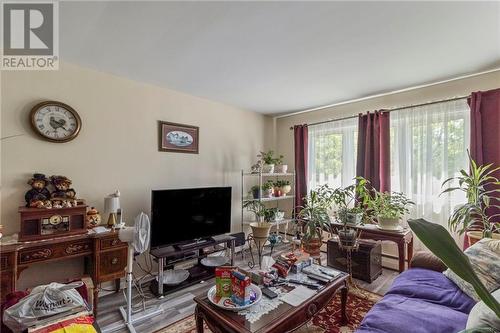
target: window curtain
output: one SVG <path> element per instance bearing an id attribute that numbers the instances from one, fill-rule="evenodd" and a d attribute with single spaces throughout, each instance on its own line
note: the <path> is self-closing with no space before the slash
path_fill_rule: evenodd
<path id="1" fill-rule="evenodd" d="M 466 196 L 458 191 L 440 196 L 443 181 L 459 174 L 459 170 L 468 168 L 467 155 L 466 151 L 469 146 L 469 109 L 465 99 L 459 100 L 439 103 L 393 111 L 391 115 L 391 158 L 392 190 L 405 193 L 416 205 L 411 208 L 410 218 L 422 218 L 447 227 L 447 220 L 454 206 L 464 202 Z M 454 234 L 455 240 L 459 242 L 458 236 Z M 417 242 L 416 247 L 423 246 Z"/>
<path id="2" fill-rule="evenodd" d="M 484 92 L 473 92 L 467 102 L 470 107 L 470 125 L 471 129 L 470 136 L 470 149 L 471 157 L 479 164 L 488 164 L 492 163 L 497 166 L 500 166 L 500 89 L 496 89 Z M 500 214 L 500 209 L 491 208 L 487 214 Z M 464 248 L 469 247 L 467 236 L 464 241 Z M 495 176 L 500 179 L 500 172 L 496 172 Z M 497 198 L 500 198 L 500 194 L 497 194 Z M 499 201 L 493 204 L 499 204 Z"/>
<path id="3" fill-rule="evenodd" d="M 294 128 L 294 144 L 295 166 L 295 208 L 299 207 L 303 205 L 303 199 L 307 194 L 308 156 L 308 125 L 295 125 Z"/>
<path id="4" fill-rule="evenodd" d="M 320 185 L 327 184 L 333 188 L 349 186 L 354 183 L 353 179 L 355 176 L 357 133 L 357 118 L 351 118 L 314 125 L 309 126 L 308 188 L 313 189 Z"/>
<path id="5" fill-rule="evenodd" d="M 371 113 L 359 114 L 358 121 L 358 143 L 357 154 L 356 175 L 361 176 L 370 181 L 372 186 L 377 190 L 384 192 L 391 190 L 390 163 L 390 122 L 389 113 L 382 110 Z"/>

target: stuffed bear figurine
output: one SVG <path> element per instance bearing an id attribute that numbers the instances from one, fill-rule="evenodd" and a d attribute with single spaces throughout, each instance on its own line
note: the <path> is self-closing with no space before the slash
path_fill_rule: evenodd
<path id="1" fill-rule="evenodd" d="M 43 207 L 43 203 L 50 199 L 50 193 L 47 187 L 49 181 L 44 174 L 34 173 L 32 178 L 27 182 L 32 188 L 26 192 L 25 197 L 27 207 L 31 207 L 32 203 L 36 203 L 36 206 L 40 208 L 40 201 Z"/>
<path id="2" fill-rule="evenodd" d="M 70 187 L 72 183 L 70 179 L 64 176 L 50 176 L 50 180 L 53 185 L 55 189 L 51 194 L 51 199 L 70 199 L 72 200 L 76 198 L 76 191 Z"/>

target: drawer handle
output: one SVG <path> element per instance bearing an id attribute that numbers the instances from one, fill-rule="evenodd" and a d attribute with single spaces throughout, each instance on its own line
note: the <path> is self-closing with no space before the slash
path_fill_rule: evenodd
<path id="1" fill-rule="evenodd" d="M 307 309 L 307 313 L 308 317 L 309 318 L 313 317 L 316 313 L 318 309 L 317 305 L 314 303 L 313 303 L 309 305 Z"/>
<path id="2" fill-rule="evenodd" d="M 112 259 L 111 262 L 112 265 L 116 265 L 118 262 L 118 257 L 117 259 L 116 257 Z"/>

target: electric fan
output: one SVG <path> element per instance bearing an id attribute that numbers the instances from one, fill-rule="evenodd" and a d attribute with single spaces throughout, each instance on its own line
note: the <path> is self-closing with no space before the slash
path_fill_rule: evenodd
<path id="1" fill-rule="evenodd" d="M 119 239 L 123 242 L 128 242 L 128 252 L 126 274 L 127 289 L 126 292 L 127 308 L 121 307 L 119 309 L 121 313 L 129 332 L 134 333 L 136 332 L 133 324 L 143 321 L 152 316 L 157 315 L 161 310 L 143 315 L 135 315 L 132 319 L 132 297 L 133 265 L 134 257 L 136 253 L 140 254 L 148 250 L 150 239 L 150 222 L 148 217 L 145 213 L 141 212 L 135 219 L 133 227 L 126 227 L 119 230 Z M 115 327 L 104 331 L 109 332 L 121 328 L 119 327 Z"/>

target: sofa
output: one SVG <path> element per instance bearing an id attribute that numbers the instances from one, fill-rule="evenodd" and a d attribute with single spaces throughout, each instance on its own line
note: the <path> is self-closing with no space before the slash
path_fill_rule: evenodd
<path id="1" fill-rule="evenodd" d="M 455 333 L 465 329 L 469 313 L 476 302 L 458 288 L 456 284 L 442 274 L 446 266 L 427 259 L 423 260 L 417 254 L 409 269 L 398 276 L 385 296 L 368 311 L 356 333 L 380 333 L 384 332 L 391 333 Z"/>

